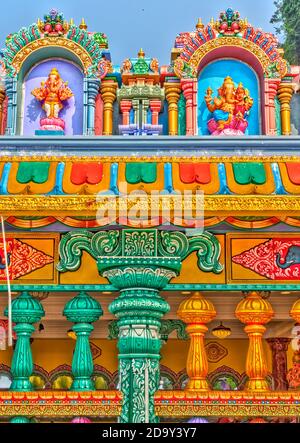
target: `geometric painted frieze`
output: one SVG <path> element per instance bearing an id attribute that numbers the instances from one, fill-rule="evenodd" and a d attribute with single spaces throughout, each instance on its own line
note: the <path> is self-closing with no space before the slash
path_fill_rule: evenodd
<path id="1" fill-rule="evenodd" d="M 101 347 L 100 349 L 95 343 L 91 342 L 90 341 L 90 346 L 93 360 L 94 360 L 99 357 L 102 353 Z"/>
<path id="2" fill-rule="evenodd" d="M 233 262 L 253 271 L 258 274 L 271 280 L 300 280 L 300 239 L 286 238 L 272 238 L 257 245 L 232 257 Z"/>
<path id="3" fill-rule="evenodd" d="M 215 363 L 221 360 L 228 355 L 228 350 L 223 346 L 217 342 L 210 342 L 205 345 L 205 348 L 207 355 L 208 362 Z"/>

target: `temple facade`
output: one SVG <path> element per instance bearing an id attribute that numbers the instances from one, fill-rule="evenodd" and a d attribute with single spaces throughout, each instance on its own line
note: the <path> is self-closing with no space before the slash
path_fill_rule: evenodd
<path id="1" fill-rule="evenodd" d="M 297 422 L 300 411 L 300 144 L 299 66 L 289 66 L 275 36 L 249 24 L 239 13 L 229 8 L 207 24 L 196 19 L 195 29 L 177 34 L 168 65 L 162 67 L 157 59 L 139 49 L 120 66 L 114 64 L 106 34 L 89 30 L 84 18 L 78 26 L 55 9 L 35 23 L 8 36 L 0 55 L 0 215 L 1 219 L 0 276 L 0 421 L 16 423 L 43 422 L 112 422 L 133 423 L 184 422 Z"/>

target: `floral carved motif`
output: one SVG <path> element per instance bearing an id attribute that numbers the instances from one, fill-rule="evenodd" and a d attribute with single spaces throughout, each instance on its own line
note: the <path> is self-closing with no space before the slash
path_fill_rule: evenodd
<path id="1" fill-rule="evenodd" d="M 217 342 L 210 342 L 205 345 L 205 346 L 208 362 L 214 363 L 218 362 L 224 358 L 228 355 L 228 349 L 223 346 Z"/>

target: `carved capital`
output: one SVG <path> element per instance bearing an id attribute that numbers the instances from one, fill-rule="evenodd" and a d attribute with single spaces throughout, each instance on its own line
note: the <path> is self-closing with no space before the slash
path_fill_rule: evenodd
<path id="1" fill-rule="evenodd" d="M 196 79 L 182 79 L 181 82 L 181 86 L 185 99 L 192 104 L 196 86 Z"/>
<path id="2" fill-rule="evenodd" d="M 96 79 L 88 78 L 87 81 L 87 87 L 88 99 L 89 105 L 91 105 L 95 106 L 95 101 L 97 96 L 99 92 L 100 80 Z"/>
<path id="3" fill-rule="evenodd" d="M 104 107 L 107 106 L 111 107 L 115 100 L 116 99 L 117 83 L 113 81 L 103 81 L 100 88 L 101 95 L 104 103 Z"/>
<path id="4" fill-rule="evenodd" d="M 150 106 L 150 110 L 153 112 L 159 113 L 161 109 L 162 104 L 160 100 L 150 100 L 149 104 Z"/>
<path id="5" fill-rule="evenodd" d="M 282 337 L 276 337 L 274 338 L 270 338 L 266 339 L 272 351 L 272 352 L 276 353 L 283 352 L 287 352 L 289 344 L 290 344 L 291 340 L 290 338 Z"/>
<path id="6" fill-rule="evenodd" d="M 265 102 L 266 106 L 274 106 L 274 101 L 277 94 L 277 91 L 280 83 L 280 79 L 272 79 L 268 78 L 266 79 L 265 80 Z"/>
<path id="7" fill-rule="evenodd" d="M 292 84 L 291 83 L 281 82 L 278 88 L 278 96 L 281 106 L 286 105 L 288 106 L 288 109 L 290 109 L 289 106 L 291 99 L 294 93 L 294 89 Z"/>
<path id="8" fill-rule="evenodd" d="M 121 100 L 120 103 L 120 109 L 122 113 L 129 113 L 132 107 L 132 102 L 129 100 Z"/>
<path id="9" fill-rule="evenodd" d="M 173 105 L 174 106 L 175 105 L 177 109 L 177 105 L 180 95 L 181 91 L 181 87 L 179 83 L 165 83 L 164 86 L 166 99 L 169 105 L 169 107 Z"/>
<path id="10" fill-rule="evenodd" d="M 61 260 L 57 267 L 60 272 L 74 271 L 80 267 L 82 252 L 86 251 L 97 260 L 100 273 L 113 269 L 118 269 L 125 267 L 164 268 L 179 273 L 181 262 L 193 251 L 197 252 L 199 270 L 207 272 L 221 273 L 223 268 L 219 261 L 221 251 L 220 244 L 215 236 L 208 232 L 204 232 L 200 235 L 193 237 L 188 237 L 181 232 L 159 231 L 155 229 L 144 230 L 124 229 L 120 231 L 115 230 L 92 232 L 83 230 L 70 232 L 63 236 L 59 246 Z"/>

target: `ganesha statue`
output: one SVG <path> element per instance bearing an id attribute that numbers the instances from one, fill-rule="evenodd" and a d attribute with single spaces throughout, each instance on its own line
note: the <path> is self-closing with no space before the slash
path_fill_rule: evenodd
<path id="1" fill-rule="evenodd" d="M 31 93 L 38 101 L 42 102 L 42 109 L 46 112 L 46 117 L 43 117 L 40 121 L 41 130 L 54 131 L 64 131 L 65 127 L 65 121 L 59 117 L 59 113 L 64 107 L 63 102 L 67 100 L 73 96 L 73 91 L 68 87 L 68 83 L 63 81 L 57 69 L 53 68 L 49 74 L 47 80 L 41 83 L 41 87 L 34 89 Z"/>
<path id="2" fill-rule="evenodd" d="M 249 115 L 250 110 L 253 105 L 253 99 L 250 97 L 249 92 L 240 82 L 236 88 L 231 77 L 227 76 L 224 80 L 222 86 L 218 90 L 218 97 L 213 97 L 212 95 L 213 91 L 211 87 L 207 89 L 205 97 L 206 106 L 211 113 L 212 117 L 207 124 L 209 132 L 213 135 L 243 135 L 245 132 L 248 126 L 247 118 Z"/>

